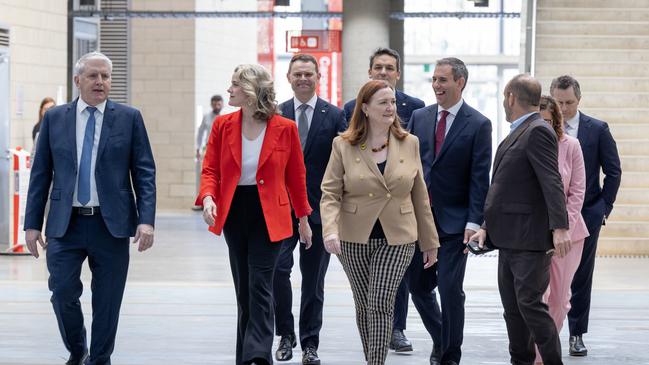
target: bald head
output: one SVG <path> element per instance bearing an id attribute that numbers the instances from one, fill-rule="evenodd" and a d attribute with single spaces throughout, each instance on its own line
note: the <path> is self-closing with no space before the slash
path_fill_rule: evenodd
<path id="1" fill-rule="evenodd" d="M 521 116 L 531 112 L 538 111 L 540 102 L 542 87 L 539 81 L 528 74 L 519 74 L 509 81 L 504 90 L 504 104 L 507 120 L 511 122 L 515 120 Z"/>

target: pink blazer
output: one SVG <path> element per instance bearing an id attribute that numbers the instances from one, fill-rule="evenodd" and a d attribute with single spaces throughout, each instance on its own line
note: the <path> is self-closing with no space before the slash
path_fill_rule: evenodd
<path id="1" fill-rule="evenodd" d="M 582 216 L 581 211 L 584 200 L 586 179 L 583 155 L 578 139 L 565 134 L 559 143 L 559 168 L 563 183 L 569 220 L 569 231 L 572 242 L 581 240 L 589 236 L 589 232 Z"/>

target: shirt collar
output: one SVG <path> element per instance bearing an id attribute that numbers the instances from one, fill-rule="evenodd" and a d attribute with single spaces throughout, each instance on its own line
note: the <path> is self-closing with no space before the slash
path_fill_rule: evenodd
<path id="1" fill-rule="evenodd" d="M 317 101 L 317 96 L 315 93 L 310 100 L 305 103 L 305 104 L 309 105 L 312 109 L 313 110 L 315 110 L 315 106 Z M 294 96 L 294 111 L 298 112 L 297 111 L 298 109 L 303 103 L 300 101 Z"/>
<path id="2" fill-rule="evenodd" d="M 568 120 L 567 120 L 563 123 L 568 125 L 573 129 L 577 129 L 579 124 L 580 117 L 580 113 L 578 110 L 575 115 L 576 116 L 574 116 Z"/>
<path id="3" fill-rule="evenodd" d="M 512 132 L 520 126 L 528 117 L 537 112 L 530 112 L 520 117 L 513 122 L 512 123 L 510 128 L 510 133 Z"/>
<path id="4" fill-rule="evenodd" d="M 86 110 L 86 109 L 89 105 L 80 97 L 78 98 L 77 107 L 77 113 L 81 113 Z M 100 112 L 103 116 L 107 101 L 105 99 L 103 102 L 95 106 L 99 112 Z"/>
<path id="5" fill-rule="evenodd" d="M 463 99 L 460 99 L 460 101 L 451 107 L 447 109 L 445 109 L 439 105 L 438 106 L 438 116 L 443 110 L 447 110 L 449 114 L 455 117 L 458 113 L 463 104 Z"/>

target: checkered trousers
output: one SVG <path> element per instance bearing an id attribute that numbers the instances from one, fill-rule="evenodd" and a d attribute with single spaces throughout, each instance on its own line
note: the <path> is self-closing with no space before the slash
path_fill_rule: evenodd
<path id="1" fill-rule="evenodd" d="M 370 239 L 369 244 L 355 243 L 343 241 L 339 259 L 350 282 L 356 309 L 356 318 L 366 360 L 368 365 L 380 365 L 384 364 L 388 351 L 393 322 L 394 303 L 398 287 L 413 256 L 415 249 L 415 243 L 393 246 L 388 245 L 386 239 Z"/>

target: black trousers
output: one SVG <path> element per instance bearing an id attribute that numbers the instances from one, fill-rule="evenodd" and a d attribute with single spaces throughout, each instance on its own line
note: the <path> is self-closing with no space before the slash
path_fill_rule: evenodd
<path id="1" fill-rule="evenodd" d="M 48 270 L 50 274 L 48 282 L 52 294 L 51 301 L 65 347 L 73 357 L 80 358 L 87 350 L 86 330 L 80 300 L 83 290 L 83 286 L 80 277 L 83 263 L 87 257 L 92 276 L 91 286 L 92 294 L 92 317 L 90 351 L 88 365 L 111 365 L 110 357 L 113 351 L 118 324 L 119 314 L 127 276 L 129 261 L 129 238 L 116 238 L 112 236 L 105 225 L 101 215 L 81 216 L 73 213 L 66 234 L 60 238 L 49 238 L 48 247 L 46 254 Z"/>
<path id="2" fill-rule="evenodd" d="M 300 256 L 300 270 L 302 275 L 299 326 L 299 336 L 301 347 L 313 346 L 317 349 L 319 345 L 319 335 L 323 321 L 322 317 L 324 301 L 324 281 L 330 258 L 324 247 L 322 233 L 322 226 L 318 224 L 311 224 L 312 234 L 312 246 L 306 251 L 304 244 L 299 244 Z M 274 283 L 275 327 L 276 335 L 283 336 L 294 334 L 294 317 L 292 311 L 292 289 L 290 277 L 294 263 L 293 252 L 299 240 L 297 219 L 294 219 L 294 235 L 283 241 L 281 250 L 275 271 Z"/>
<path id="3" fill-rule="evenodd" d="M 234 195 L 232 205 L 224 226 L 224 234 L 229 250 L 229 259 L 236 292 L 238 308 L 238 316 L 236 350 L 236 365 L 252 364 L 272 364 L 273 322 L 274 313 L 273 308 L 273 278 L 275 265 L 281 248 L 281 242 L 271 242 L 267 230 L 256 186 L 238 186 Z"/>
<path id="4" fill-rule="evenodd" d="M 601 224 L 587 227 L 591 236 L 585 238 L 581 261 L 573 279 L 571 286 L 571 308 L 568 314 L 569 329 L 570 335 L 582 335 L 588 332 L 588 326 L 591 301 L 592 285 L 596 254 L 598 238 L 600 233 Z"/>
<path id="5" fill-rule="evenodd" d="M 549 284 L 550 275 L 549 270 L 552 256 L 540 251 L 528 251 L 505 249 L 499 249 L 498 280 L 499 288 L 509 340 L 509 350 L 512 364 L 519 365 L 533 365 L 536 356 L 534 344 L 538 346 L 544 365 L 562 365 L 561 354 L 561 347 L 556 327 L 546 304 L 542 302 L 542 297 Z"/>

